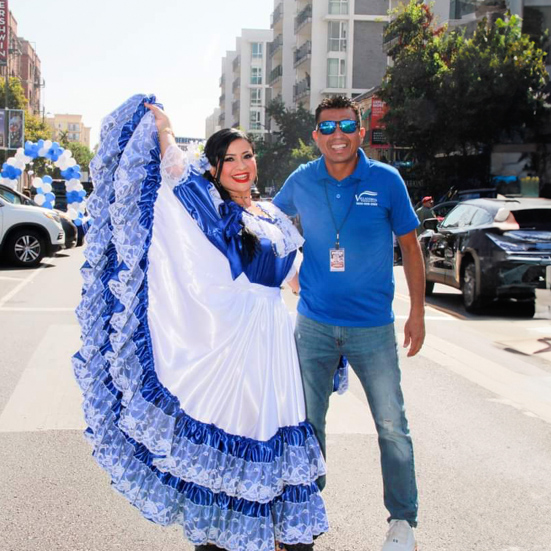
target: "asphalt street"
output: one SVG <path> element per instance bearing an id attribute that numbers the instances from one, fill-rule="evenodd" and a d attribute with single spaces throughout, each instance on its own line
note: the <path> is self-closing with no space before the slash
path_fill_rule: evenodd
<path id="1" fill-rule="evenodd" d="M 437 285 L 426 310 L 427 339 L 422 352 L 414 358 L 401 357 L 406 406 L 415 448 L 420 503 L 419 526 L 416 532 L 420 551 L 549 551 L 551 547 L 551 350 L 551 323 L 547 303 L 543 299 L 533 320 L 517 318 L 507 305 L 474 318 L 463 311 L 458 293 Z M 73 311 L 79 300 L 80 278 L 78 270 L 84 259 L 80 247 L 46 260 L 39 269 L 24 271 L 0 265 L 0 328 L 2 339 L 0 366 L 0 551 L 172 551 L 193 549 L 183 538 L 180 527 L 161 528 L 143 519 L 137 511 L 110 488 L 107 477 L 95 463 L 82 434 L 83 424 L 79 392 L 71 372 L 70 357 L 78 348 L 78 328 Z M 379 551 L 386 529 L 377 439 L 360 383 L 353 377 L 347 394 L 332 397 L 328 430 L 328 484 L 324 493 L 330 517 L 331 531 L 316 542 L 318 551 Z M 396 268 L 395 312 L 399 339 L 408 311 L 407 290 L 401 267 Z M 295 297 L 284 292 L 290 312 L 296 309 Z"/>

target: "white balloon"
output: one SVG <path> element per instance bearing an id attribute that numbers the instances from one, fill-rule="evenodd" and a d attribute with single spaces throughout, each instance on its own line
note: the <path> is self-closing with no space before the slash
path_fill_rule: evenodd
<path id="1" fill-rule="evenodd" d="M 46 140 L 44 143 L 44 147 L 47 151 L 48 150 L 52 147 L 53 142 L 50 140 Z"/>
<path id="2" fill-rule="evenodd" d="M 67 166 L 68 168 L 66 160 L 61 160 L 61 159 L 57 161 L 53 164 L 57 167 L 61 169 L 59 170 L 66 170 Z"/>
<path id="3" fill-rule="evenodd" d="M 13 157 L 11 157 L 7 159 L 6 163 L 9 165 L 14 166 L 16 162 L 16 159 Z"/>
<path id="4" fill-rule="evenodd" d="M 68 164 L 69 167 L 75 166 L 77 163 L 75 159 L 74 158 L 70 158 L 67 164 Z"/>
<path id="5" fill-rule="evenodd" d="M 38 150 L 38 156 L 40 157 L 44 157 L 46 153 L 49 150 L 44 147 L 43 147 Z"/>
<path id="6" fill-rule="evenodd" d="M 76 186 L 75 189 L 76 191 L 80 191 L 84 190 L 84 186 L 79 182 Z"/>
<path id="7" fill-rule="evenodd" d="M 24 148 L 20 147 L 18 148 L 17 148 L 16 152 L 16 156 L 19 155 L 24 155 Z"/>
<path id="8" fill-rule="evenodd" d="M 45 195 L 41 194 L 37 194 L 34 198 L 35 204 L 36 202 L 39 206 L 45 203 Z"/>
<path id="9" fill-rule="evenodd" d="M 52 190 L 52 185 L 48 183 L 44 183 L 42 186 L 44 193 L 50 193 Z"/>
<path id="10" fill-rule="evenodd" d="M 68 159 L 68 158 L 72 157 L 72 153 L 71 150 L 67 149 L 65 149 L 62 155 L 64 157 Z"/>
<path id="11" fill-rule="evenodd" d="M 70 204 L 69 207 L 70 208 L 76 211 L 78 211 L 80 204 L 79 202 L 74 202 Z"/>
<path id="12" fill-rule="evenodd" d="M 38 188 L 42 187 L 43 183 L 42 179 L 39 177 L 35 177 L 32 181 L 32 186 L 36 188 Z"/>
<path id="13" fill-rule="evenodd" d="M 14 164 L 15 167 L 18 168 L 23 171 L 25 168 L 25 164 L 24 162 L 20 160 L 16 160 L 16 161 Z"/>
<path id="14" fill-rule="evenodd" d="M 67 211 L 68 216 L 73 220 L 77 219 L 79 212 L 71 208 L 70 207 Z"/>

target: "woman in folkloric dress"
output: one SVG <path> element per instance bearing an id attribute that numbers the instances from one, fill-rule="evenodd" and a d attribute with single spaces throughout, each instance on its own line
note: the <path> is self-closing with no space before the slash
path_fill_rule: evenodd
<path id="1" fill-rule="evenodd" d="M 205 158 L 199 156 L 192 162 L 177 146 L 168 118 L 155 104 L 155 97 L 133 96 L 103 121 L 100 149 L 91 164 L 95 191 L 87 203 L 92 219 L 87 235 L 86 262 L 83 267 L 84 291 L 77 313 L 82 329 L 82 347 L 73 359 L 75 373 L 84 395 L 84 412 L 95 459 L 110 474 L 113 486 L 154 523 L 166 525 L 179 522 L 196 549 L 225 549 L 233 551 L 272 551 L 279 541 L 289 550 L 309 549 L 314 538 L 328 529 L 324 505 L 315 482 L 326 470 L 312 427 L 305 420 L 304 399 L 291 321 L 280 294 L 280 286 L 287 282 L 297 291 L 294 260 L 302 239 L 285 215 L 270 203 L 251 201 L 250 190 L 257 176 L 253 145 L 243 133 L 233 129 L 222 130 L 210 138 L 205 147 Z"/>

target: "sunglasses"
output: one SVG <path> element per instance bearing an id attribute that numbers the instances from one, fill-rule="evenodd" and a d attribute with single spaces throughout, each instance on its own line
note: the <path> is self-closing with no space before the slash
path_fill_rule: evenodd
<path id="1" fill-rule="evenodd" d="M 355 132 L 358 128 L 358 122 L 354 120 L 346 119 L 348 120 L 334 121 L 323 121 L 317 124 L 317 130 L 323 135 L 328 135 L 333 134 L 338 126 L 343 133 L 349 134 Z"/>

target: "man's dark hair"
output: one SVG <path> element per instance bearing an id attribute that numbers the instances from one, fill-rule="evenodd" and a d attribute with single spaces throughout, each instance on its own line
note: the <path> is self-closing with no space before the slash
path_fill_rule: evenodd
<path id="1" fill-rule="evenodd" d="M 359 105 L 351 99 L 345 96 L 337 95 L 338 96 L 333 96 L 323 99 L 316 109 L 315 114 L 315 121 L 317 126 L 322 111 L 329 109 L 352 109 L 356 115 L 356 120 L 360 125 L 361 114 Z"/>

